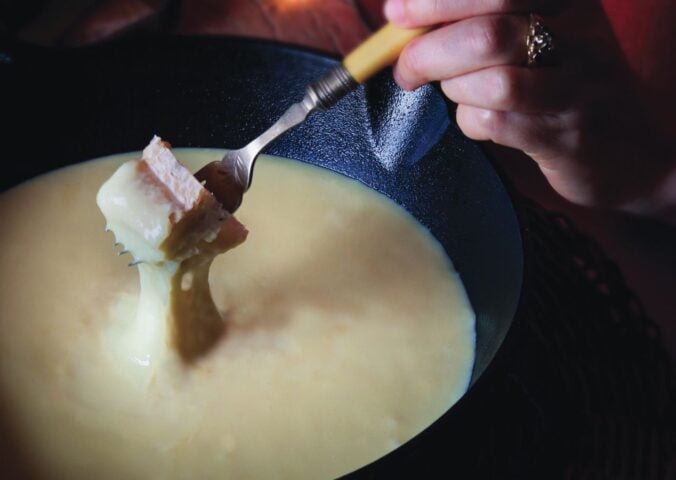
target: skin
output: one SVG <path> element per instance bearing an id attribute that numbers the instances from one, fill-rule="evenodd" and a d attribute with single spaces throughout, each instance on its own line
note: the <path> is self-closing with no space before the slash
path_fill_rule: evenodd
<path id="1" fill-rule="evenodd" d="M 180 33 L 248 35 L 301 44 L 344 55 L 368 34 L 367 23 L 376 26 L 383 3 L 386 19 L 406 27 L 428 25 L 437 28 L 408 44 L 394 69 L 395 79 L 404 89 L 411 90 L 425 83 L 438 81 L 448 98 L 457 104 L 457 123 L 468 137 L 522 150 L 535 161 L 552 187 L 563 197 L 576 204 L 646 215 L 676 224 L 676 158 L 673 132 L 660 131 L 665 121 L 660 122 L 640 95 L 648 89 L 641 85 L 618 46 L 599 0 L 344 0 L 328 2 L 309 0 L 182 0 L 177 21 L 159 24 Z M 153 24 L 148 17 L 161 16 L 168 3 L 155 0 L 104 0 L 69 31 L 63 42 L 70 44 L 89 43 L 118 35 L 138 25 Z M 526 54 L 525 40 L 529 12 L 540 14 L 555 35 L 558 54 L 549 67 L 525 68 Z"/>
<path id="2" fill-rule="evenodd" d="M 580 205 L 609 208 L 654 216 L 676 224 L 676 158 L 668 135 L 652 122 L 650 114 L 638 99 L 635 87 L 599 5 L 587 1 L 521 0 L 387 0 L 384 13 L 389 20 L 404 27 L 439 26 L 434 30 L 414 40 L 405 48 L 394 70 L 395 79 L 403 89 L 412 90 L 425 83 L 439 81 L 444 92 L 457 105 L 456 118 L 459 126 L 468 137 L 478 140 L 487 140 L 523 151 L 535 161 L 553 188 L 566 199 Z M 526 37 L 529 21 L 527 12 L 550 14 L 545 21 L 552 31 L 567 33 L 556 37 L 558 54 L 550 66 L 526 67 Z"/>

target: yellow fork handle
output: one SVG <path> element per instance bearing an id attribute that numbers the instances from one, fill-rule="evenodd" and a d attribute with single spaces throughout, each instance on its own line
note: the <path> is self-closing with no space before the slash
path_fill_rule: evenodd
<path id="1" fill-rule="evenodd" d="M 427 27 L 411 29 L 406 29 L 389 23 L 372 35 L 344 58 L 343 65 L 357 83 L 361 84 L 384 68 L 394 63 L 406 45 L 413 39 L 429 30 Z"/>

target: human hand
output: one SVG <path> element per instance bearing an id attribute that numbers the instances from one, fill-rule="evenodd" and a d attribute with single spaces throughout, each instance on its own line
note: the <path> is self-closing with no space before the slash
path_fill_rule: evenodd
<path id="1" fill-rule="evenodd" d="M 440 81 L 442 90 L 457 106 L 457 123 L 466 135 L 477 140 L 487 140 L 523 151 L 535 160 L 553 188 L 568 200 L 581 205 L 612 208 L 676 220 L 676 158 L 669 140 L 651 121 L 638 101 L 632 80 L 600 5 L 594 1 L 520 0 L 387 0 L 384 12 L 389 20 L 404 27 L 441 26 L 409 43 L 394 69 L 395 80 L 404 88 L 410 90 L 430 81 Z M 553 66 L 526 67 L 526 37 L 529 26 L 529 13 L 548 15 L 544 21 L 556 33 L 557 61 Z"/>
<path id="2" fill-rule="evenodd" d="M 655 126 L 636 99 L 632 75 L 628 71 L 598 0 L 407 0 L 404 14 L 389 13 L 390 19 L 405 26 L 446 24 L 415 41 L 404 51 L 395 71 L 396 80 L 407 90 L 438 79 L 449 98 L 458 103 L 457 122 L 468 136 L 523 150 L 535 160 L 553 187 L 564 197 L 578 204 L 609 207 L 657 216 L 676 222 L 676 170 L 672 142 Z M 242 0 L 182 0 L 173 22 L 157 21 L 175 2 L 164 0 L 103 0 L 71 29 L 65 43 L 74 44 L 90 43 L 115 36 L 139 24 L 185 34 L 217 34 L 248 35 L 307 45 L 336 53 L 345 53 L 368 34 L 361 12 L 376 22 L 381 0 L 344 0 L 329 3 L 318 0 L 264 0 L 253 2 Z M 560 54 L 558 64 L 551 67 L 525 68 L 525 38 L 530 11 L 548 16 L 544 22 L 554 30 Z"/>

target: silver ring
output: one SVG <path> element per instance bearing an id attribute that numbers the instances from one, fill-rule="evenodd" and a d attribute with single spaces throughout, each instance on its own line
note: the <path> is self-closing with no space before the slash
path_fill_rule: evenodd
<path id="1" fill-rule="evenodd" d="M 526 38 L 527 54 L 527 66 L 532 67 L 544 65 L 550 61 L 555 50 L 555 43 L 553 34 L 544 24 L 541 17 L 530 13 L 529 20 L 529 24 L 528 33 Z"/>

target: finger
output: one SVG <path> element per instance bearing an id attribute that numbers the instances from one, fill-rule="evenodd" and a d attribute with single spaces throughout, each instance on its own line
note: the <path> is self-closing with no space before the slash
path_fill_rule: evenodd
<path id="1" fill-rule="evenodd" d="M 456 113 L 456 120 L 459 127 L 467 137 L 479 141 L 491 141 L 497 144 L 521 150 L 532 158 L 545 170 L 551 170 L 561 167 L 556 159 L 574 157 L 580 148 L 580 136 L 575 119 L 567 118 L 569 114 L 552 115 L 530 114 L 489 110 L 466 105 L 458 105 Z"/>
<path id="2" fill-rule="evenodd" d="M 558 12 L 563 8 L 563 4 L 567 4 L 567 0 L 388 0 L 384 6 L 385 15 L 388 20 L 404 27 L 430 26 L 447 22 L 452 22 L 471 17 L 483 15 L 503 13 L 527 13 L 550 14 Z"/>
<path id="3" fill-rule="evenodd" d="M 401 87 L 410 90 L 430 81 L 446 79 L 493 66 L 511 64 L 521 65 L 525 63 L 527 55 L 525 39 L 528 33 L 529 23 L 528 17 L 523 15 L 489 15 L 460 21 L 433 31 L 410 42 L 400 56 L 394 71 L 395 78 Z"/>
<path id="4" fill-rule="evenodd" d="M 580 155 L 584 135 L 579 127 L 579 119 L 574 118 L 577 114 L 547 115 L 534 115 L 511 112 L 492 111 L 464 105 L 459 105 L 456 115 L 458 125 L 467 136 L 476 140 L 489 141 L 523 151 L 535 161 L 551 186 L 564 197 L 582 205 L 598 204 L 599 198 L 590 187 L 590 182 L 593 178 L 593 166 Z M 616 194 L 616 189 L 611 188 L 610 198 Z"/>
<path id="5" fill-rule="evenodd" d="M 522 150 L 532 150 L 540 147 L 543 138 L 548 138 L 540 125 L 536 133 L 532 128 L 535 123 L 531 115 L 485 109 L 466 105 L 458 105 L 456 113 L 456 120 L 459 127 L 467 137 L 479 141 L 491 141 L 498 144 Z"/>
<path id="6" fill-rule="evenodd" d="M 490 110 L 503 111 L 514 111 L 524 113 L 555 113 L 566 109 L 570 102 L 570 92 L 573 82 L 567 80 L 568 76 L 566 71 L 561 68 L 533 68 L 509 66 L 499 66 L 485 69 L 442 81 L 440 86 L 448 98 L 457 103 Z"/>

